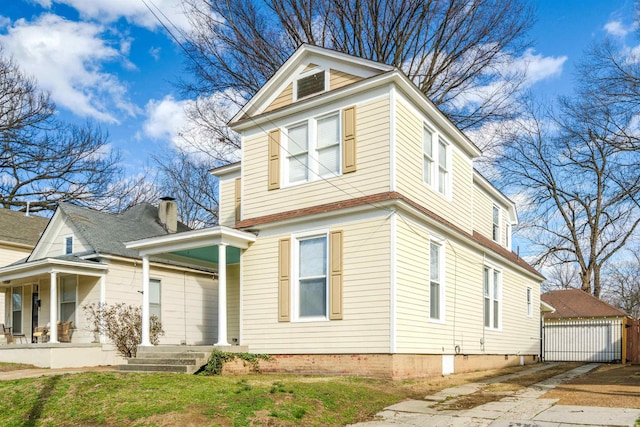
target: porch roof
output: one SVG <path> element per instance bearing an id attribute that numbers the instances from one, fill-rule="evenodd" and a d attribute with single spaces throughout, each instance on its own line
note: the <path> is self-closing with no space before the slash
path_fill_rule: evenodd
<path id="1" fill-rule="evenodd" d="M 51 273 L 53 271 L 61 273 L 78 274 L 93 276 L 102 276 L 107 268 L 107 264 L 95 261 L 91 261 L 76 257 L 70 256 L 55 258 L 47 258 L 18 264 L 14 264 L 0 268 L 0 282 L 7 282 L 13 280 Z"/>
<path id="2" fill-rule="evenodd" d="M 125 242 L 126 249 L 136 249 L 141 256 L 154 256 L 170 254 L 217 263 L 217 251 L 202 251 L 202 249 L 215 247 L 224 244 L 237 249 L 247 249 L 257 238 L 256 234 L 223 226 L 214 227 L 172 234 Z M 216 254 L 215 258 L 206 259 Z"/>

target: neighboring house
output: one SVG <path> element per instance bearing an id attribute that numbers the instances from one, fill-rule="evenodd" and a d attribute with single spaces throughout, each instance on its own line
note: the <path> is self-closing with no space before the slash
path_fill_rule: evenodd
<path id="1" fill-rule="evenodd" d="M 129 242 L 126 247 L 138 250 L 142 258 L 210 253 L 218 255 L 219 293 L 217 345 L 228 345 L 232 335 L 251 352 L 272 354 L 275 359 L 264 370 L 407 377 L 466 371 L 535 361 L 539 353 L 540 284 L 544 277 L 511 251 L 511 230 L 517 223 L 515 205 L 476 171 L 473 162 L 483 153 L 433 105 L 399 69 L 311 45 L 302 45 L 229 123 L 242 137 L 242 161 L 213 170 L 220 181 L 219 227 Z M 143 330 L 143 345 L 148 345 L 148 330 Z"/>
<path id="2" fill-rule="evenodd" d="M 82 307 L 92 303 L 124 303 L 140 306 L 142 299 L 142 264 L 138 252 L 124 248 L 124 241 L 187 231 L 187 227 L 176 221 L 176 202 L 163 200 L 158 208 L 147 203 L 135 206 L 119 214 L 104 213 L 66 203 L 60 203 L 34 249 L 25 260 L 0 268 L 0 284 L 7 296 L 5 323 L 13 328 L 13 334 L 24 334 L 30 343 L 36 326 L 54 325 L 58 322 L 72 322 L 71 344 L 77 345 L 93 343 L 96 338 Z M 165 334 L 159 341 L 164 344 L 200 344 L 213 342 L 216 334 L 216 317 L 209 307 L 215 306 L 217 292 L 212 269 L 166 260 L 161 262 L 151 259 L 147 269 L 149 286 L 147 295 L 151 312 L 161 319 Z M 56 366 L 78 366 L 109 362 L 114 360 L 100 345 L 86 348 L 102 356 L 84 354 L 76 349 L 64 361 L 50 362 Z M 50 344 L 58 341 L 57 328 L 50 328 Z M 0 352 L 0 360 L 10 356 L 9 348 Z M 19 358 L 25 362 L 30 351 L 23 351 Z"/>
<path id="3" fill-rule="evenodd" d="M 27 257 L 31 253 L 47 224 L 50 219 L 34 215 L 28 215 L 23 212 L 15 211 L 7 209 L 0 209 L 0 265 L 1 267 Z M 5 319 L 5 297 L 4 293 L 0 293 L 0 318 Z"/>
<path id="4" fill-rule="evenodd" d="M 544 313 L 543 338 L 543 357 L 545 361 L 621 362 L 627 358 L 624 354 L 625 330 L 628 314 L 623 311 L 579 289 L 547 291 L 541 295 L 541 300 L 545 303 L 554 308 L 554 312 Z"/>

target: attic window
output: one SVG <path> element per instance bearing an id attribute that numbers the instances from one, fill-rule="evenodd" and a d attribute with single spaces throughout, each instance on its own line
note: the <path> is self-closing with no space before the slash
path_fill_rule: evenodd
<path id="1" fill-rule="evenodd" d="M 73 252 L 73 237 L 71 236 L 65 238 L 65 254 L 72 254 Z"/>
<path id="2" fill-rule="evenodd" d="M 297 80 L 297 89 L 296 93 L 297 99 L 300 99 L 325 90 L 325 70 L 319 72 Z"/>

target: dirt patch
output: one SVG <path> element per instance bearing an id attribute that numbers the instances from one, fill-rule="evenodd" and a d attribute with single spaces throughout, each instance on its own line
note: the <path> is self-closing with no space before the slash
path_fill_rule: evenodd
<path id="1" fill-rule="evenodd" d="M 619 407 L 640 408 L 640 365 L 603 365 L 594 370 L 569 382 L 562 384 L 544 395 L 544 398 L 560 399 L 558 404 L 565 405 L 575 405 L 609 407 Z"/>
<path id="2" fill-rule="evenodd" d="M 459 410 L 470 409 L 491 402 L 497 401 L 507 396 L 515 394 L 516 392 L 534 384 L 568 371 L 582 365 L 582 363 L 564 363 L 554 366 L 532 373 L 518 376 L 500 381 L 489 380 L 489 384 L 476 392 L 447 400 L 434 406 L 436 410 Z"/>

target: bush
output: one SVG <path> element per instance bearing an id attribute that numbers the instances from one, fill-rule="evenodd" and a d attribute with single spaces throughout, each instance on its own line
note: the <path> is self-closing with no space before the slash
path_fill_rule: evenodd
<path id="1" fill-rule="evenodd" d="M 142 331 L 142 311 L 140 306 L 136 306 L 119 303 L 111 305 L 104 303 L 93 303 L 82 307 L 88 321 L 92 324 L 93 330 L 105 335 L 116 347 L 117 351 L 123 356 L 127 358 L 136 357 L 137 351 L 137 346 L 141 343 Z M 154 314 L 150 318 L 150 340 L 153 345 L 157 344 L 160 336 L 164 334 L 160 320 Z"/>
<path id="2" fill-rule="evenodd" d="M 270 361 L 271 357 L 267 354 L 258 354 L 242 352 L 230 353 L 232 352 L 225 352 L 215 349 L 214 349 L 206 365 L 202 369 L 198 374 L 209 376 L 221 374 L 223 367 L 226 362 L 238 359 L 242 360 L 244 366 L 250 365 L 252 371 L 260 373 L 260 368 L 259 364 L 260 360 Z"/>

